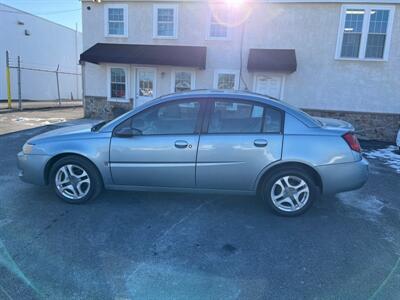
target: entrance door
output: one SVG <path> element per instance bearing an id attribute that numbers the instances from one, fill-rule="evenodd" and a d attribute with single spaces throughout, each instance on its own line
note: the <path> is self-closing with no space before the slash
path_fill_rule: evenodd
<path id="1" fill-rule="evenodd" d="M 137 77 L 136 88 L 136 106 L 139 106 L 152 99 L 156 97 L 156 69 L 150 68 L 137 68 L 137 74 L 136 79 Z"/>
<path id="2" fill-rule="evenodd" d="M 255 78 L 255 89 L 254 87 L 255 92 L 261 94 L 274 97 L 274 98 L 281 99 L 283 79 L 283 76 L 279 75 L 270 75 L 265 74 L 261 75 L 256 75 Z"/>

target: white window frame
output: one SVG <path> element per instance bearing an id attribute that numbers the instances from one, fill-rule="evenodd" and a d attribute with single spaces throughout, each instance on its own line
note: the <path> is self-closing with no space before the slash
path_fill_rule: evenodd
<path id="1" fill-rule="evenodd" d="M 178 37 L 178 19 L 179 21 L 178 14 L 178 4 L 154 4 L 153 7 L 153 39 L 177 39 Z M 174 26 L 173 35 L 171 36 L 159 36 L 158 33 L 158 9 L 173 9 L 174 11 Z"/>
<path id="2" fill-rule="evenodd" d="M 386 61 L 388 60 L 391 41 L 392 35 L 393 21 L 395 12 L 395 6 L 381 5 L 369 5 L 356 4 L 352 5 L 342 5 L 341 10 L 340 20 L 338 32 L 337 42 L 335 55 L 335 59 L 340 60 L 351 60 L 374 61 Z M 383 58 L 367 58 L 365 57 L 367 42 L 368 35 L 370 23 L 371 10 L 389 10 L 388 26 L 386 32 L 386 38 L 385 42 Z M 356 57 L 341 57 L 341 52 L 344 33 L 345 20 L 346 16 L 346 11 L 349 9 L 361 9 L 365 11 L 363 22 L 360 45 L 359 54 L 358 58 Z"/>
<path id="3" fill-rule="evenodd" d="M 128 37 L 128 5 L 126 4 L 107 4 L 105 5 L 104 6 L 104 29 L 105 37 Z M 109 15 L 108 10 L 111 8 L 118 8 L 123 9 L 124 15 L 124 33 L 123 35 L 115 34 L 109 34 Z"/>
<path id="4" fill-rule="evenodd" d="M 235 81 L 233 90 L 238 90 L 239 86 L 239 79 L 240 71 L 235 69 L 219 69 L 214 71 L 214 81 L 213 85 L 215 89 L 218 89 L 218 78 L 220 74 L 231 74 L 235 75 Z"/>
<path id="5" fill-rule="evenodd" d="M 210 8 L 209 13 L 207 25 L 207 28 L 206 33 L 207 31 L 206 40 L 214 40 L 227 41 L 231 40 L 231 27 L 227 26 L 226 25 L 227 32 L 227 36 L 225 37 L 217 37 L 211 36 L 211 29 L 213 14 L 211 10 Z"/>
<path id="6" fill-rule="evenodd" d="M 174 93 L 175 93 L 175 87 L 176 73 L 181 72 L 186 72 L 191 74 L 191 90 L 194 90 L 195 88 L 195 80 L 196 82 L 195 72 L 194 70 L 180 69 L 173 69 L 171 73 L 171 92 Z"/>
<path id="7" fill-rule="evenodd" d="M 130 70 L 129 66 L 116 64 L 110 64 L 106 66 L 107 74 L 107 100 L 111 102 L 117 102 L 128 103 L 130 98 Z M 111 95 L 111 69 L 114 68 L 120 68 L 124 70 L 125 72 L 125 89 L 126 93 L 125 94 L 125 98 L 112 98 Z"/>

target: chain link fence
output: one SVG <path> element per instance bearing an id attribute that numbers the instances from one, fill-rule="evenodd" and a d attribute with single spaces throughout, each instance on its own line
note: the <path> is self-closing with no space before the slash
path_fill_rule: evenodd
<path id="1" fill-rule="evenodd" d="M 11 109 L 36 109 L 43 108 L 82 106 L 81 68 L 79 65 L 73 66 L 61 66 L 63 65 L 51 66 L 25 61 L 23 57 L 12 57 L 7 51 L 6 58 L 6 72 L 9 72 L 9 76 L 6 76 L 7 92 L 5 99 L 11 98 Z M 0 101 L 0 109 L 5 109 L 9 108 L 8 101 Z"/>

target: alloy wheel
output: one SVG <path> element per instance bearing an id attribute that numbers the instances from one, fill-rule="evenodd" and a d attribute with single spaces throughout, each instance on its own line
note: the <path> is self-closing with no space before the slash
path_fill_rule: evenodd
<path id="1" fill-rule="evenodd" d="M 59 168 L 56 174 L 55 178 L 55 182 L 57 190 L 65 197 L 69 199 L 77 200 L 81 199 L 86 196 L 89 192 L 91 183 L 90 178 L 86 171 L 81 167 L 77 165 L 73 164 L 68 164 Z"/>
<path id="2" fill-rule="evenodd" d="M 277 180 L 273 185 L 271 191 L 271 198 L 274 205 L 280 210 L 287 212 L 294 212 L 299 210 L 305 206 L 308 201 L 310 196 L 310 192 L 308 184 L 302 179 L 296 176 L 283 176 Z"/>

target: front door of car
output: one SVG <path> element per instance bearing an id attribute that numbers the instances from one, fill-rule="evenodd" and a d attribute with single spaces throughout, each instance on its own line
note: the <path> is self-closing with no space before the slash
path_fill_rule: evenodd
<path id="1" fill-rule="evenodd" d="M 198 188 L 236 190 L 252 190 L 259 174 L 265 167 L 275 161 L 281 159 L 281 155 L 283 135 L 283 112 L 256 102 L 240 100 L 211 100 L 208 115 L 203 132 L 200 137 L 196 173 L 196 184 Z"/>
<path id="2" fill-rule="evenodd" d="M 189 188 L 195 186 L 195 166 L 199 137 L 199 130 L 201 119 L 202 104 L 196 100 L 183 100 L 166 102 L 149 108 L 131 117 L 115 128 L 110 146 L 110 167 L 114 183 L 120 185 L 166 187 L 180 187 Z"/>

